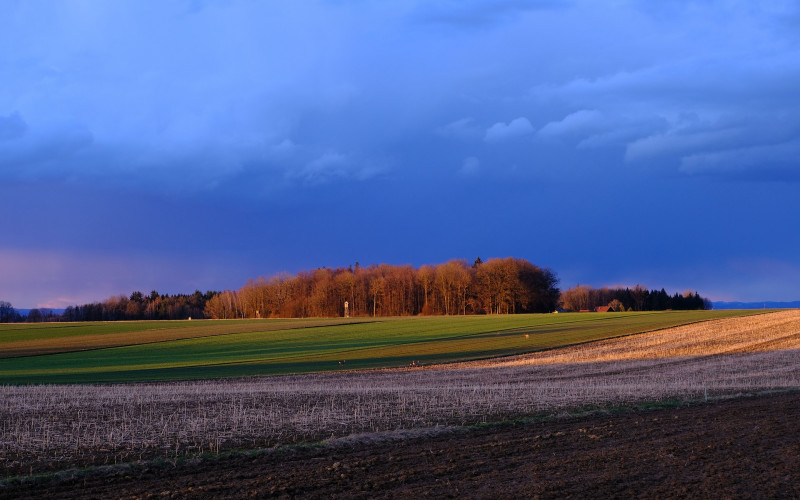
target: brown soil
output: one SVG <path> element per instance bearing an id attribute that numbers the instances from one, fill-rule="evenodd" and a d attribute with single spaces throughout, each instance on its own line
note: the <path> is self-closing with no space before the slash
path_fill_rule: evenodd
<path id="1" fill-rule="evenodd" d="M 17 482 L 0 486 L 0 498 L 202 498 L 291 497 L 314 498 L 411 498 L 421 496 L 440 498 L 617 498 L 800 498 L 800 393 L 794 392 L 656 410 L 638 409 L 520 424 L 503 424 L 474 430 L 450 429 L 416 435 L 388 434 L 337 440 L 320 447 L 301 447 L 171 464 L 136 465 L 62 478 Z"/>

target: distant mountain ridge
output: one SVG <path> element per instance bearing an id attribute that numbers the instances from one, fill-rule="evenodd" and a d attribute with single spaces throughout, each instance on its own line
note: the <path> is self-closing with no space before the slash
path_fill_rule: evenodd
<path id="1" fill-rule="evenodd" d="M 723 301 L 719 302 L 712 302 L 713 308 L 718 310 L 731 309 L 779 309 L 800 308 L 800 301 L 782 302 L 773 301 L 753 302 L 728 302 Z"/>

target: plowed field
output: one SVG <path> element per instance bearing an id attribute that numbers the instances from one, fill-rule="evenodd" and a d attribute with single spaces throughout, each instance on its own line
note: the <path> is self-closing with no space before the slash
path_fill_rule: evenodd
<path id="1" fill-rule="evenodd" d="M 381 434 L 334 441 L 320 448 L 298 448 L 177 464 L 119 468 L 71 479 L 8 486 L 0 490 L 1 498 L 246 498 L 250 497 L 309 498 L 678 498 L 799 498 L 800 490 L 800 393 L 788 393 L 657 410 L 626 410 L 615 414 L 553 419 L 535 423 L 501 425 L 477 430 L 447 429 L 415 437 Z"/>

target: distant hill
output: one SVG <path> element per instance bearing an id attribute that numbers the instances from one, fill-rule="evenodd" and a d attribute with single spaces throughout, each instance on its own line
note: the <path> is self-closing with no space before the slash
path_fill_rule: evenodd
<path id="1" fill-rule="evenodd" d="M 55 315 L 59 315 L 64 313 L 65 309 L 45 308 L 38 308 L 41 312 L 50 311 Z M 15 311 L 22 316 L 27 316 L 32 309 L 27 309 L 15 308 Z"/>
<path id="2" fill-rule="evenodd" d="M 765 301 L 763 302 L 712 302 L 713 308 L 717 310 L 730 309 L 777 309 L 800 308 L 800 301 L 785 302 Z"/>

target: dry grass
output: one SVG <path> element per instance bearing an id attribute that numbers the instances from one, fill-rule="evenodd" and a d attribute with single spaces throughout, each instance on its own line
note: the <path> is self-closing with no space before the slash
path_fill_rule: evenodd
<path id="1" fill-rule="evenodd" d="M 161 456 L 176 456 L 239 447 L 266 446 L 366 432 L 473 423 L 545 412 L 554 413 L 594 405 L 613 405 L 678 398 L 690 400 L 764 390 L 800 387 L 800 311 L 788 311 L 752 317 L 725 319 L 512 358 L 414 369 L 267 377 L 253 379 L 157 384 L 0 387 L 0 469 L 5 475 L 76 463 L 87 464 Z"/>
<path id="2" fill-rule="evenodd" d="M 605 341 L 530 355 L 513 359 L 490 361 L 490 365 L 495 367 L 516 365 L 569 364 L 579 363 L 661 359 L 719 355 L 726 354 L 763 352 L 800 347 L 800 328 L 796 327 L 800 319 L 800 311 L 793 310 L 779 313 L 761 315 L 728 320 L 704 322 L 637 335 L 612 339 Z"/>

